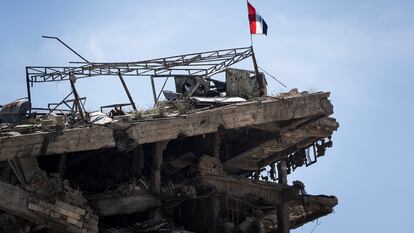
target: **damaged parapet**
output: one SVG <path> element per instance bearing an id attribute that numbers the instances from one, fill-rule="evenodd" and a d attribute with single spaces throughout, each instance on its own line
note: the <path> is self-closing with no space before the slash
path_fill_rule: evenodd
<path id="1" fill-rule="evenodd" d="M 332 116 L 333 108 L 328 92 L 300 92 L 296 89 L 269 97 L 263 89 L 267 84 L 264 74 L 228 67 L 252 55 L 252 47 L 241 48 L 197 53 L 129 63 L 90 63 L 77 67 L 27 67 L 27 84 L 57 81 L 70 81 L 71 89 L 69 95 L 60 102 L 49 104 L 46 109 L 30 107 L 31 97 L 3 107 L 0 128 L 0 196 L 4 201 L 0 202 L 0 232 L 69 232 L 73 233 L 180 232 L 222 233 L 233 232 L 285 232 L 331 213 L 339 201 L 333 196 L 307 194 L 304 183 L 298 181 L 288 182 L 288 175 L 298 169 L 309 166 L 323 159 L 333 145 L 332 134 L 340 126 Z M 130 102 L 101 106 L 101 112 L 89 112 L 85 110 L 86 97 L 81 97 L 76 88 L 79 79 L 98 75 L 117 75 L 121 81 Z M 124 80 L 123 76 L 143 76 L 150 74 L 152 83 L 156 78 L 174 77 L 175 91 L 161 90 L 157 95 L 153 84 L 154 108 L 143 111 L 138 110 Z M 221 73 L 225 74 L 224 81 L 212 77 Z M 163 91 L 166 101 L 158 101 Z M 112 108 L 108 114 L 103 111 Z"/>

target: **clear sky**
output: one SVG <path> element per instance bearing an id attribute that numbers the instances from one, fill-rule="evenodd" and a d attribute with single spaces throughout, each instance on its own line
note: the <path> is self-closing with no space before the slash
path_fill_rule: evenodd
<path id="1" fill-rule="evenodd" d="M 414 1 L 356 0 L 339 1 L 325 0 L 302 1 L 262 0 L 251 0 L 253 4 L 269 26 L 268 36 L 254 36 L 255 50 L 259 65 L 285 82 L 290 89 L 330 91 L 336 117 L 341 125 L 334 137 L 334 147 L 316 164 L 307 168 L 299 168 L 288 180 L 304 180 L 308 193 L 337 195 L 339 203 L 332 215 L 320 219 L 321 224 L 313 232 L 324 233 L 374 232 L 379 233 L 401 232 L 414 233 L 412 217 L 414 190 L 411 170 L 414 163 L 414 154 L 409 147 L 414 129 L 412 125 L 413 116 L 414 26 Z M 212 1 L 181 0 L 171 1 L 8 1 L 2 0 L 0 4 L 0 81 L 0 103 L 5 103 L 26 95 L 24 67 L 28 65 L 67 65 L 67 61 L 79 61 L 76 57 L 56 42 L 42 39 L 40 35 L 52 35 L 60 37 L 91 61 L 132 61 L 206 50 L 248 46 L 249 40 L 246 3 L 242 0 Z M 81 80 L 77 83 L 80 95 L 88 95 L 87 109 L 96 109 L 101 105 L 127 101 L 118 79 L 105 77 L 86 80 Z M 65 83 L 37 85 L 33 94 L 37 106 L 58 100 L 70 91 Z M 144 78 L 128 78 L 127 82 L 135 100 L 142 109 L 151 106 L 150 80 Z M 270 92 L 286 91 L 269 78 Z M 311 223 L 293 232 L 310 232 L 316 223 Z"/>

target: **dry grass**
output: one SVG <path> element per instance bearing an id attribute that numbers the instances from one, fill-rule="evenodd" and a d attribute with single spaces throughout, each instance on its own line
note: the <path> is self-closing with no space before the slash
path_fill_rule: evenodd
<path id="1" fill-rule="evenodd" d="M 135 111 L 133 112 L 135 120 L 136 119 L 142 119 L 146 116 L 151 116 L 159 118 L 165 117 L 169 114 L 185 114 L 190 112 L 193 111 L 194 107 L 191 101 L 189 100 L 180 100 L 178 101 L 160 101 L 152 108 L 144 110 L 139 111 Z"/>

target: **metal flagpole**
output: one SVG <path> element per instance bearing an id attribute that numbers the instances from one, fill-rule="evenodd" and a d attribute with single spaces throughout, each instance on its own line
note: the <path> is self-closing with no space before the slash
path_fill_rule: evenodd
<path id="1" fill-rule="evenodd" d="M 251 47 L 253 48 L 253 42 L 251 29 L 250 24 L 250 20 L 249 9 L 248 12 L 248 20 L 249 28 L 250 42 Z M 247 7 L 249 3 L 248 0 L 246 0 L 246 5 Z"/>
<path id="2" fill-rule="evenodd" d="M 248 16 L 249 22 L 248 20 L 249 24 L 250 42 L 250 44 L 252 52 L 252 57 L 255 70 L 256 76 L 258 77 L 259 72 L 258 70 L 260 69 L 268 75 L 275 80 L 284 87 L 287 88 L 286 85 L 279 80 L 273 76 L 257 65 L 256 57 L 255 56 L 253 46 L 253 37 L 250 28 L 250 16 Z M 264 86 L 263 80 L 260 82 L 258 79 L 259 84 L 259 88 L 261 88 L 261 82 L 263 86 L 263 89 L 260 90 L 264 90 L 265 87 Z M 246 0 L 246 4 L 248 4 L 248 0 Z"/>
<path id="3" fill-rule="evenodd" d="M 253 46 L 253 42 L 250 21 L 250 15 L 248 14 L 249 31 L 250 37 L 251 46 L 252 56 L 253 63 L 255 72 L 256 79 L 259 85 L 259 96 L 263 96 L 265 92 L 265 88 L 263 80 L 260 75 L 258 67 L 257 62 L 255 55 Z M 246 5 L 248 5 L 248 0 L 246 1 Z"/>

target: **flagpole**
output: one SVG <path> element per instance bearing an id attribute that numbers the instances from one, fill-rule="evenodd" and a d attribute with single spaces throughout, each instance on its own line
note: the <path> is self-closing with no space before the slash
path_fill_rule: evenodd
<path id="1" fill-rule="evenodd" d="M 248 11 L 248 19 L 249 29 L 250 41 L 250 45 L 253 50 L 253 42 L 251 30 L 250 23 L 250 16 Z M 248 0 L 246 0 L 246 5 L 248 6 L 249 3 Z"/>
<path id="2" fill-rule="evenodd" d="M 256 79 L 258 83 L 259 87 L 259 96 L 263 96 L 265 93 L 265 88 L 263 80 L 260 75 L 258 67 L 257 62 L 254 51 L 253 44 L 253 39 L 252 33 L 250 29 L 250 17 L 248 14 L 249 30 L 250 37 L 252 56 L 252 60 L 253 62 Z M 249 5 L 248 0 L 246 0 L 246 4 Z"/>

